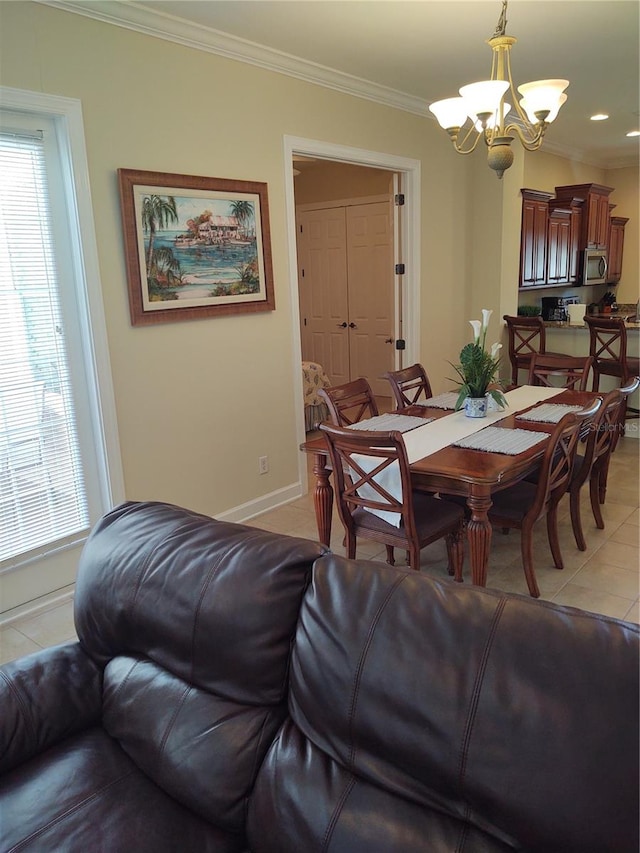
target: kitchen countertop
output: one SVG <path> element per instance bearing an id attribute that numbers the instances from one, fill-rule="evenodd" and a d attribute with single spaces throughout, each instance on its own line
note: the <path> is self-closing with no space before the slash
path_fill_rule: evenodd
<path id="1" fill-rule="evenodd" d="M 578 323 L 574 323 L 557 321 L 544 321 L 544 327 L 571 330 L 583 330 L 588 331 L 586 324 L 582 322 Z M 626 314 L 617 313 L 610 313 L 612 314 L 600 315 L 597 314 L 589 316 L 608 318 L 620 317 L 625 318 L 630 315 Z M 625 319 L 625 325 L 628 330 L 636 330 L 640 329 L 640 322 L 632 322 Z"/>

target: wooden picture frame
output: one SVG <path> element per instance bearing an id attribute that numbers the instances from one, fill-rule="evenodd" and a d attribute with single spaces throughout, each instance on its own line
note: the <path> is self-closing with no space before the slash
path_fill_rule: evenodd
<path id="1" fill-rule="evenodd" d="M 267 183 L 124 169 L 118 169 L 131 320 L 133 326 L 191 319 L 275 310 L 267 189 Z"/>

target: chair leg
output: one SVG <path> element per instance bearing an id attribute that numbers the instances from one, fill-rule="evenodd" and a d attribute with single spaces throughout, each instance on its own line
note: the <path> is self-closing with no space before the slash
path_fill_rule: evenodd
<path id="1" fill-rule="evenodd" d="M 464 528 L 461 524 L 456 531 L 447 535 L 446 541 L 448 560 L 448 573 L 454 577 L 455 582 L 459 583 L 463 582 L 464 541 Z"/>
<path id="2" fill-rule="evenodd" d="M 386 545 L 387 560 L 386 561 L 389 565 L 393 566 L 395 565 L 394 552 L 394 548 L 390 545 Z"/>
<path id="3" fill-rule="evenodd" d="M 547 530 L 549 543 L 555 567 L 560 570 L 564 568 L 563 560 L 561 554 L 558 533 L 557 515 L 558 505 L 558 501 L 554 505 L 549 507 L 546 516 Z"/>
<path id="4" fill-rule="evenodd" d="M 590 492 L 590 499 L 593 515 L 598 529 L 604 529 L 605 525 L 600 506 L 599 493 L 600 495 L 600 489 L 599 485 L 600 473 L 599 469 L 594 469 L 591 473 L 589 484 Z"/>
<path id="5" fill-rule="evenodd" d="M 345 543 L 347 558 L 350 559 L 356 559 L 356 538 L 353 534 L 347 533 L 345 536 Z"/>
<path id="6" fill-rule="evenodd" d="M 409 564 L 411 569 L 420 572 L 420 547 L 416 545 L 414 547 L 412 544 L 410 551 L 410 560 Z"/>
<path id="7" fill-rule="evenodd" d="M 535 598 L 539 598 L 540 594 L 533 566 L 533 525 L 523 526 L 521 532 L 521 554 L 525 576 L 530 595 Z"/>
<path id="8" fill-rule="evenodd" d="M 603 460 L 598 472 L 598 493 L 599 505 L 604 505 L 606 497 L 607 481 L 610 459 L 610 455 Z"/>
<path id="9" fill-rule="evenodd" d="M 577 548 L 582 551 L 586 550 L 586 542 L 583 531 L 581 518 L 580 499 L 580 488 L 572 488 L 570 492 L 570 511 L 572 527 Z"/>
<path id="10" fill-rule="evenodd" d="M 514 359 L 512 363 L 511 384 L 515 386 L 516 384 L 517 386 L 518 372 L 518 368 L 517 364 Z"/>

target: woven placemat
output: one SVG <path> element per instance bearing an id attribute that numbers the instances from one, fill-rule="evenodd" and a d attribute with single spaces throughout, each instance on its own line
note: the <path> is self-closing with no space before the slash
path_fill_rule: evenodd
<path id="1" fill-rule="evenodd" d="M 508 429 L 499 427 L 489 426 L 474 434 L 455 442 L 453 446 L 469 449 L 512 455 L 516 455 L 549 438 L 549 434 L 517 429 Z"/>
<path id="2" fill-rule="evenodd" d="M 397 431 L 404 433 L 431 422 L 434 418 L 426 418 L 397 414 L 384 414 L 352 424 L 349 428 L 358 430 L 379 431 Z"/>
<path id="3" fill-rule="evenodd" d="M 454 410 L 458 399 L 459 394 L 456 392 L 448 392 L 444 393 L 415 404 L 415 405 L 448 410 Z"/>
<path id="4" fill-rule="evenodd" d="M 578 405 L 554 404 L 550 402 L 539 405 L 527 412 L 517 415 L 517 419 L 534 422 L 557 423 L 568 413 L 580 411 L 582 407 Z"/>

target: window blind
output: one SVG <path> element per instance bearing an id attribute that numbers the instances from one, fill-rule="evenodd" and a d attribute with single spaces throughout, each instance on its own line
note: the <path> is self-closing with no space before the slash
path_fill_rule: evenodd
<path id="1" fill-rule="evenodd" d="M 55 224 L 51 215 L 43 135 L 0 132 L 0 562 L 28 556 L 73 540 L 88 528 L 89 518 L 63 324 L 61 313 L 53 234 Z"/>

